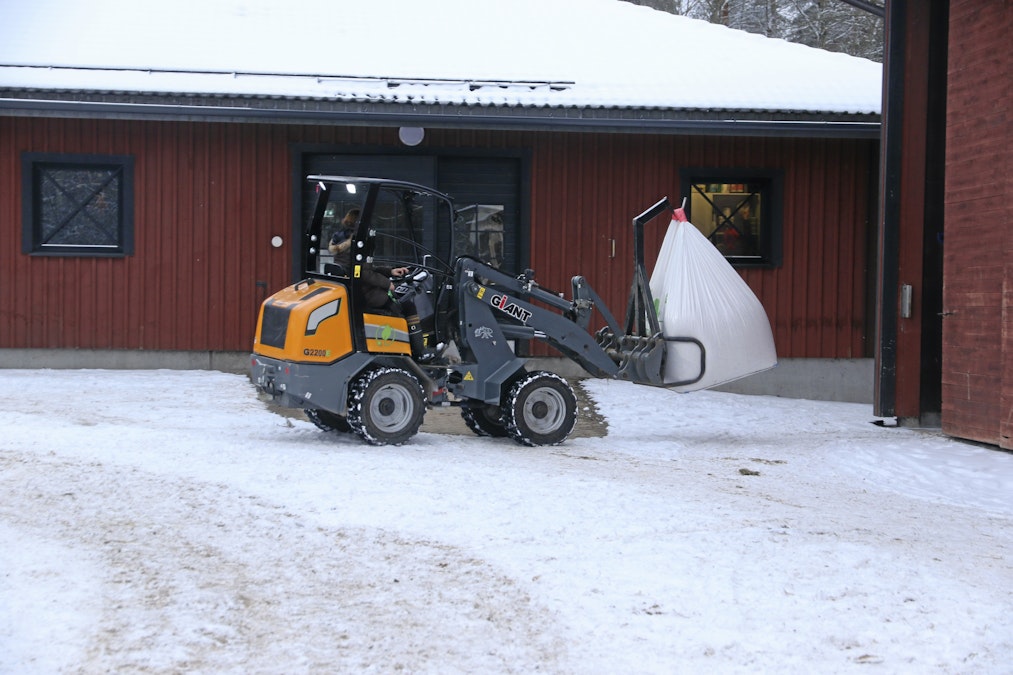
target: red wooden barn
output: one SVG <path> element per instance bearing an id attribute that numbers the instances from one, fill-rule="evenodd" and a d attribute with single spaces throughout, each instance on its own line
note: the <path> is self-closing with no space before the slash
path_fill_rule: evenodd
<path id="1" fill-rule="evenodd" d="M 295 243 L 306 217 L 307 173 L 378 175 L 427 183 L 498 216 L 496 239 L 475 240 L 507 269 L 533 268 L 544 287 L 566 289 L 573 274 L 584 274 L 617 314 L 625 307 L 632 269 L 631 218 L 661 197 L 686 198 L 691 219 L 723 251 L 758 295 L 772 321 L 780 367 L 739 384 L 741 390 L 872 402 L 877 300 L 881 68 L 872 62 L 768 39 L 611 0 L 521 0 L 486 17 L 483 3 L 452 3 L 458 13 L 440 13 L 441 2 L 401 4 L 397 26 L 381 19 L 390 2 L 359 3 L 338 24 L 313 20 L 316 3 L 297 2 L 253 13 L 225 0 L 194 5 L 197 18 L 173 7 L 127 7 L 101 2 L 87 14 L 7 8 L 0 52 L 0 366 L 244 368 L 260 301 L 299 276 Z M 649 233 L 648 250 L 656 250 L 664 233 L 664 223 Z M 351 27 L 384 24 L 384 40 Z M 417 35 L 446 35 L 419 46 Z"/>

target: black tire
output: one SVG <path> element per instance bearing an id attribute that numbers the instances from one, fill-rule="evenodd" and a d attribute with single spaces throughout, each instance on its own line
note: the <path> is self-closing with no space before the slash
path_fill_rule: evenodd
<path id="1" fill-rule="evenodd" d="M 465 403 L 461 409 L 461 415 L 469 429 L 479 436 L 484 437 L 505 437 L 509 435 L 503 419 L 503 412 L 499 406 L 486 404 L 479 401 L 472 403 Z"/>
<path id="2" fill-rule="evenodd" d="M 556 374 L 543 371 L 538 371 L 529 374 L 513 385 L 503 408 L 505 425 L 510 436 L 517 442 L 529 446 L 558 444 L 565 440 L 573 429 L 576 419 L 576 397 L 568 383 Z"/>
<path id="3" fill-rule="evenodd" d="M 305 409 L 304 412 L 309 420 L 322 431 L 347 433 L 353 431 L 351 426 L 346 418 L 328 411 L 316 409 Z"/>
<path id="4" fill-rule="evenodd" d="M 365 373 L 355 380 L 349 394 L 348 421 L 352 429 L 367 442 L 374 445 L 398 445 L 407 441 L 417 433 L 422 423 L 426 409 L 423 390 L 417 379 L 408 371 L 397 368 L 380 368 Z"/>

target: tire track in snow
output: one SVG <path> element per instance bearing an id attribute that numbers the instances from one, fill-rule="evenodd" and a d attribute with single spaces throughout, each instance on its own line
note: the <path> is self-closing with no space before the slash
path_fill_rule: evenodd
<path id="1" fill-rule="evenodd" d="M 536 604 L 516 581 L 450 546 L 406 538 L 384 530 L 322 528 L 258 497 L 242 494 L 224 486 L 156 476 L 137 469 L 7 452 L 0 454 L 0 519 L 8 536 L 25 540 L 57 542 L 77 560 L 53 561 L 43 569 L 24 564 L 20 574 L 90 574 L 89 594 L 78 593 L 71 599 L 92 603 L 97 623 L 73 637 L 79 659 L 72 672 L 167 672 L 172 671 L 277 672 L 369 670 L 530 672 L 546 666 L 557 669 L 567 650 L 552 630 L 558 619 Z M 17 633 L 0 637 L 0 665 L 5 640 L 42 638 L 39 632 Z M 60 600 L 49 598 L 34 620 L 60 610 Z M 23 653 L 45 653 L 45 645 L 27 646 Z M 497 646 L 476 654 L 474 644 Z"/>

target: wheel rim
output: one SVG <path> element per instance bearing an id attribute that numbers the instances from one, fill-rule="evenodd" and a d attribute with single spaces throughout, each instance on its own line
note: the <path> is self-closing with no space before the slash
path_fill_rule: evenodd
<path id="1" fill-rule="evenodd" d="M 378 429 L 385 433 L 395 433 L 405 428 L 411 421 L 414 409 L 414 402 L 410 392 L 404 387 L 393 384 L 382 386 L 371 399 L 369 410 L 371 420 Z"/>
<path id="2" fill-rule="evenodd" d="M 533 391 L 524 402 L 522 412 L 524 421 L 531 431 L 537 434 L 548 434 L 560 428 L 566 419 L 566 401 L 560 393 L 552 388 L 544 387 Z"/>

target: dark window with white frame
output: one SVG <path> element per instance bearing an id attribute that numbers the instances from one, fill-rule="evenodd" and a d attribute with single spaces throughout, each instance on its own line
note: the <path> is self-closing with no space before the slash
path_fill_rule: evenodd
<path id="1" fill-rule="evenodd" d="M 121 257 L 133 254 L 133 157 L 125 156 L 24 153 L 22 157 L 23 252 L 34 255 L 91 256 Z"/>
<path id="2" fill-rule="evenodd" d="M 782 177 L 779 171 L 739 169 L 685 169 L 681 172 L 682 194 L 687 197 L 686 214 L 689 219 L 733 265 L 741 267 L 778 267 L 781 262 L 782 198 Z"/>

